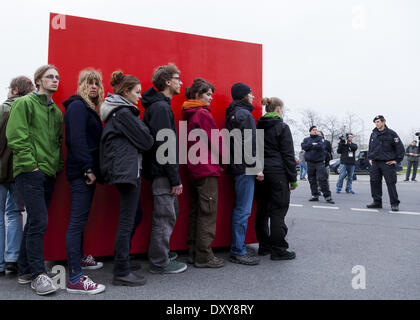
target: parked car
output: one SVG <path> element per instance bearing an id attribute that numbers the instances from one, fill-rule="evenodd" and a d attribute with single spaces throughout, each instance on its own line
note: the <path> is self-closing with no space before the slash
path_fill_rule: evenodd
<path id="1" fill-rule="evenodd" d="M 367 159 L 367 150 L 361 150 L 356 156 L 355 170 L 354 174 L 369 174 L 370 169 L 371 165 Z M 330 168 L 330 172 L 336 173 L 337 174 L 339 173 L 340 159 L 332 159 L 329 164 Z M 397 171 L 399 171 L 403 170 L 403 168 L 399 162 L 396 166 Z M 354 176 L 353 179 L 355 179 Z"/>

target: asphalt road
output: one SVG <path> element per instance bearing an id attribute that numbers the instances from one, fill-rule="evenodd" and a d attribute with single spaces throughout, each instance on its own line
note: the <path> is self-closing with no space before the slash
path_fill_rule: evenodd
<path id="1" fill-rule="evenodd" d="M 54 300 L 80 299 L 87 300 L 103 299 L 182 300 L 221 300 L 232 299 L 236 300 L 335 299 L 420 299 L 420 255 L 418 247 L 420 243 L 420 182 L 399 182 L 397 187 L 401 202 L 400 213 L 390 213 L 389 199 L 384 183 L 384 209 L 373 211 L 362 211 L 371 200 L 368 176 L 360 176 L 353 184 L 355 195 L 333 193 L 334 205 L 327 204 L 323 199 L 318 203 L 308 202 L 310 195 L 308 182 L 300 181 L 298 189 L 292 192 L 291 204 L 286 221 L 289 227 L 288 240 L 292 250 L 296 250 L 297 258 L 291 261 L 271 261 L 269 256 L 263 257 L 260 266 L 244 266 L 227 262 L 225 267 L 220 269 L 198 269 L 190 266 L 185 273 L 174 275 L 155 275 L 147 272 L 148 263 L 144 256 L 134 260 L 133 264 L 141 265 L 148 282 L 144 287 L 130 288 L 112 286 L 112 260 L 104 261 L 104 269 L 86 272 L 95 281 L 106 285 L 106 292 L 97 295 L 89 296 L 70 294 L 63 290 L 46 297 L 38 297 L 28 285 L 18 285 L 15 277 L 9 274 L 0 278 L 0 299 L 31 299 Z M 228 259 L 228 249 L 215 250 L 218 256 Z M 331 190 L 335 190 L 336 176 L 330 176 Z M 186 252 L 178 252 L 181 260 L 186 260 Z M 250 247 L 257 248 L 258 244 L 249 244 Z M 48 262 L 49 267 L 58 262 Z"/>

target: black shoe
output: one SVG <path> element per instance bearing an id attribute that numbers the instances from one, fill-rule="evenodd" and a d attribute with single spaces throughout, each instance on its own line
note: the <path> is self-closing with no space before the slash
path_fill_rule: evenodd
<path id="1" fill-rule="evenodd" d="M 285 251 L 280 254 L 280 253 L 273 251 L 271 254 L 271 260 L 290 260 L 295 259 L 296 255 L 295 252 L 292 251 L 288 249 L 285 250 Z"/>
<path id="2" fill-rule="evenodd" d="M 317 197 L 313 197 L 308 200 L 310 201 L 319 201 L 319 198 Z"/>
<path id="3" fill-rule="evenodd" d="M 405 179 L 402 181 L 407 182 L 409 181 L 409 179 Z"/>
<path id="4" fill-rule="evenodd" d="M 417 182 L 417 180 L 415 179 L 413 179 L 410 181 Z"/>
<path id="5" fill-rule="evenodd" d="M 326 198 L 327 203 L 334 204 L 335 204 L 335 203 L 331 197 L 327 197 L 329 198 Z"/>
<path id="6" fill-rule="evenodd" d="M 140 274 L 139 273 L 133 274 L 135 273 L 131 273 L 126 276 L 118 277 L 120 276 L 114 276 L 112 283 L 115 286 L 128 286 L 132 287 L 137 286 L 141 286 L 145 284 L 146 282 L 146 278 Z"/>
<path id="7" fill-rule="evenodd" d="M 369 208 L 382 208 L 382 203 L 374 202 L 372 203 L 367 205 L 366 207 Z"/>
<path id="8" fill-rule="evenodd" d="M 5 270 L 11 273 L 17 273 L 18 271 L 18 266 L 17 262 L 6 262 L 5 265 Z"/>
<path id="9" fill-rule="evenodd" d="M 272 252 L 271 248 L 268 246 L 260 245 L 258 249 L 258 255 L 261 256 L 265 256 L 271 254 Z"/>
<path id="10" fill-rule="evenodd" d="M 396 205 L 391 205 L 391 209 L 394 213 L 395 212 L 399 211 L 399 207 L 398 204 L 394 204 Z"/>

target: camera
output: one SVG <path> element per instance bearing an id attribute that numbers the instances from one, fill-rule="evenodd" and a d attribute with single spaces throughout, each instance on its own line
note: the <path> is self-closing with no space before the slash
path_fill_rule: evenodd
<path id="1" fill-rule="evenodd" d="M 345 143 L 346 141 L 347 136 L 343 135 L 341 135 L 337 138 L 339 139 L 339 143 Z"/>
<path id="2" fill-rule="evenodd" d="M 417 132 L 414 134 L 420 138 L 420 132 Z"/>

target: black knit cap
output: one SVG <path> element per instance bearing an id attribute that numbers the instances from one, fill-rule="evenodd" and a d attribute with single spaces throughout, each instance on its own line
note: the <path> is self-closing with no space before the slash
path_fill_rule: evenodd
<path id="1" fill-rule="evenodd" d="M 376 120 L 386 121 L 385 120 L 385 119 L 383 115 L 380 115 L 376 116 L 373 120 L 374 124 Z"/>
<path id="2" fill-rule="evenodd" d="M 232 98 L 235 100 L 240 100 L 244 98 L 247 94 L 251 93 L 251 89 L 248 85 L 241 83 L 237 83 L 232 86 L 231 91 Z"/>

